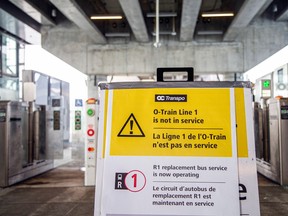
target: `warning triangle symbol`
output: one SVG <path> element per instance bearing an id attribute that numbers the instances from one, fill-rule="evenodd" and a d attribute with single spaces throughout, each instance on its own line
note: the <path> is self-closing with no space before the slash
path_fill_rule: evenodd
<path id="1" fill-rule="evenodd" d="M 117 136 L 120 137 L 145 137 L 145 135 L 137 121 L 133 113 L 131 113 L 131 114 L 128 118 L 123 126 Z"/>

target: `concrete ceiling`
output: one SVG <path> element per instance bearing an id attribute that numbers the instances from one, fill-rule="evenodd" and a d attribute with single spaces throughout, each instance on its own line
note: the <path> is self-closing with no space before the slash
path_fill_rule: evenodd
<path id="1" fill-rule="evenodd" d="M 95 44 L 107 44 L 111 38 L 128 38 L 128 40 L 140 42 L 151 42 L 155 40 L 155 22 L 156 0 L 71 0 L 45 0 L 41 1 L 33 0 L 5 0 L 15 5 L 41 25 L 45 26 L 49 25 L 54 26 L 58 24 L 62 21 L 57 17 L 59 14 L 75 24 L 93 40 Z M 159 7 L 160 18 L 159 19 L 160 37 L 168 37 L 180 42 L 201 41 L 235 41 L 244 28 L 251 24 L 256 17 L 263 16 L 268 17 L 274 21 L 287 21 L 288 17 L 288 0 L 159 0 Z M 200 17 L 203 12 L 220 12 L 222 11 L 235 13 L 235 17 L 209 18 Z M 121 20 L 108 20 L 94 21 L 89 18 L 94 15 L 117 15 L 125 17 Z M 35 18 L 35 11 L 39 13 L 45 22 L 42 22 Z"/>

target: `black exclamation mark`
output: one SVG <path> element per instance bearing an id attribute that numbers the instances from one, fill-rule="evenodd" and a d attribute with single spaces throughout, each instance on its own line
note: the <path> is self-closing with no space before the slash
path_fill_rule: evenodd
<path id="1" fill-rule="evenodd" d="M 130 134 L 133 134 L 133 120 L 130 120 Z"/>

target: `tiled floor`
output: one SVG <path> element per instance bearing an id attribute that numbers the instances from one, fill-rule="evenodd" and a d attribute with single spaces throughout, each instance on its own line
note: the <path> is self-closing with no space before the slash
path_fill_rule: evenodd
<path id="1" fill-rule="evenodd" d="M 84 187 L 83 184 L 84 174 L 79 168 L 63 166 L 51 171 L 8 188 L 0 190 L 0 215 L 3 216 L 86 216 L 93 215 L 94 207 L 94 187 Z"/>
<path id="2" fill-rule="evenodd" d="M 94 208 L 94 187 L 84 187 L 83 184 L 84 174 L 79 167 L 75 167 L 71 162 L 70 164 L 63 166 L 46 173 L 5 189 L 0 189 L 0 216 L 93 216 Z M 258 176 L 260 200 L 261 216 L 288 216 L 288 190 L 274 183 L 260 175 Z"/>
<path id="3" fill-rule="evenodd" d="M 260 175 L 258 175 L 259 194 L 260 204 L 261 216 L 287 216 L 288 214 L 288 188 L 285 188 L 276 184 L 271 181 Z"/>

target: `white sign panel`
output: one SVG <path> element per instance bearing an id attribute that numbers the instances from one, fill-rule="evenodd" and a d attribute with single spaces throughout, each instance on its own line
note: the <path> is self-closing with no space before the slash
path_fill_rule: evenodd
<path id="1" fill-rule="evenodd" d="M 105 111 L 101 114 L 104 128 L 100 133 L 104 138 L 100 148 L 103 154 L 99 154 L 101 167 L 96 187 L 95 215 L 227 215 L 240 215 L 237 148 L 236 139 L 234 89 L 225 88 L 211 89 L 177 88 L 179 89 L 150 89 L 110 90 L 104 94 L 106 104 L 101 106 Z"/>

